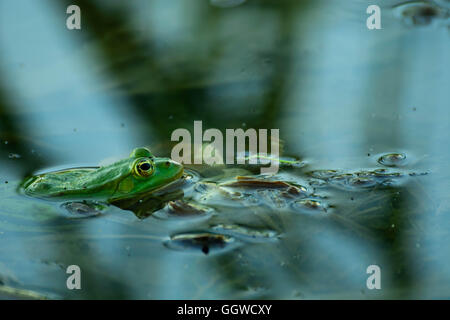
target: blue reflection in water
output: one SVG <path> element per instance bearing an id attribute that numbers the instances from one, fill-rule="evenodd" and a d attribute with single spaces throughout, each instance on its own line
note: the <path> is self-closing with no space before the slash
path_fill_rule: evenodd
<path id="1" fill-rule="evenodd" d="M 2 21 L 2 35 L 0 39 L 1 45 L 1 68 L 3 76 L 9 81 L 5 84 L 16 99 L 17 111 L 23 115 L 21 125 L 32 137 L 48 146 L 57 146 L 57 150 L 51 156 L 65 163 L 76 164 L 97 162 L 111 155 L 126 154 L 133 146 L 149 144 L 153 136 L 139 133 L 140 119 L 129 112 L 128 102 L 122 97 L 113 96 L 105 90 L 109 81 L 101 71 L 103 57 L 96 46 L 88 45 L 85 31 L 68 31 L 65 26 L 65 13 L 55 12 L 56 8 L 52 1 L 10 2 L 1 3 Z"/>
<path id="2" fill-rule="evenodd" d="M 294 171 L 302 185 L 307 179 L 305 171 L 334 169 L 349 172 L 380 168 L 379 155 L 391 152 L 405 153 L 407 162 L 401 172 L 430 172 L 426 176 L 408 177 L 403 184 L 359 189 L 335 188 L 326 181 L 314 186 L 314 198 L 328 205 L 326 215 L 243 209 L 217 210 L 205 219 L 139 219 L 130 211 L 110 206 L 100 214 L 84 219 L 68 219 L 59 204 L 25 198 L 14 193 L 14 182 L 3 184 L 0 235 L 7 245 L 0 248 L 0 280 L 8 285 L 69 298 L 332 298 L 449 297 L 448 288 L 442 284 L 450 280 L 448 244 L 449 182 L 449 110 L 448 30 L 444 28 L 408 28 L 383 6 L 383 30 L 369 31 L 365 28 L 365 0 L 345 4 L 326 1 L 305 1 L 274 6 L 273 2 L 249 1 L 223 11 L 207 2 L 167 1 L 97 2 L 88 10 L 103 9 L 102 17 L 122 15 L 127 23 L 100 35 L 92 30 L 97 21 L 89 22 L 89 11 L 85 13 L 82 32 L 65 29 L 65 8 L 45 0 L 24 2 L 4 1 L 0 2 L 0 67 L 2 86 L 14 101 L 15 110 L 7 110 L 19 118 L 23 135 L 52 151 L 50 164 L 62 167 L 97 164 L 101 160 L 126 156 L 134 146 L 158 144 L 167 153 L 171 126 L 191 128 L 193 120 L 204 120 L 223 128 L 250 127 L 280 128 L 285 154 L 306 160 L 307 168 Z M 215 219 L 226 225 L 237 225 L 243 218 L 250 226 L 257 221 L 281 234 L 277 241 L 250 243 L 212 254 L 170 251 L 162 245 L 172 234 L 213 228 Z M 65 266 L 78 263 L 82 268 L 87 290 L 80 293 L 65 290 Z M 366 267 L 378 263 L 383 271 L 383 292 L 369 294 L 365 287 Z M 2 177 L 21 179 L 17 171 L 21 159 L 0 159 Z M 105 42 L 118 36 L 113 49 L 136 42 L 135 51 L 108 56 Z M 130 27 L 124 38 L 116 35 Z"/>

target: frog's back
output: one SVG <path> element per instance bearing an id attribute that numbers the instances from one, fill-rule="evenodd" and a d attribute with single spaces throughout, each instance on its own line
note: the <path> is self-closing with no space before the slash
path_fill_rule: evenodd
<path id="1" fill-rule="evenodd" d="M 86 180 L 86 176 L 95 171 L 95 168 L 78 168 L 80 169 L 75 169 L 52 172 L 31 177 L 24 182 L 21 186 L 21 191 L 26 194 L 31 196 L 43 198 L 48 198 L 60 196 L 68 194 L 73 190 L 79 191 L 87 188 L 87 186 L 83 186 Z"/>

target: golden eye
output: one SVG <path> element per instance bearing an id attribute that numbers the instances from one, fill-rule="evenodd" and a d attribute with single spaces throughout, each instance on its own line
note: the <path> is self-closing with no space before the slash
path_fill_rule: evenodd
<path id="1" fill-rule="evenodd" d="M 147 159 L 145 159 L 137 162 L 134 167 L 134 173 L 138 176 L 142 177 L 146 177 L 150 176 L 153 172 L 154 171 L 154 167 L 153 162 Z"/>

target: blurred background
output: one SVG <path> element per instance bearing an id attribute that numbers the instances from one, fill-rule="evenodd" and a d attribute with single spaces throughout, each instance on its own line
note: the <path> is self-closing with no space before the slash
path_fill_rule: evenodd
<path id="1" fill-rule="evenodd" d="M 149 299 L 215 299 L 268 298 L 281 299 L 340 298 L 367 299 L 450 298 L 450 272 L 449 129 L 450 111 L 449 22 L 450 2 L 446 0 L 399 2 L 296 0 L 94 0 L 84 1 L 40 0 L 0 1 L 0 204 L 0 297 L 17 297 Z M 198 223 L 137 218 L 131 213 L 111 206 L 105 216 L 92 219 L 66 219 L 57 206 L 19 196 L 13 187 L 28 174 L 51 168 L 92 165 L 126 157 L 135 146 L 150 146 L 158 156 L 170 156 L 172 131 L 178 128 L 193 130 L 193 120 L 203 120 L 203 128 L 279 128 L 284 154 L 304 160 L 309 169 L 357 170 L 377 167 L 378 154 L 404 152 L 409 160 L 405 170 L 428 174 L 410 178 L 403 184 L 377 192 L 368 203 L 370 194 L 327 191 L 327 196 L 342 220 L 283 214 L 290 222 L 280 242 L 246 245 L 210 255 L 169 250 L 158 240 L 182 228 L 198 228 Z M 65 268 L 74 263 L 82 268 L 82 290 L 67 291 Z M 366 268 L 373 263 L 382 266 L 382 290 L 368 290 Z M 66 8 L 73 3 L 81 8 L 81 30 L 66 29 Z M 377 3 L 381 9 L 381 30 L 366 29 L 367 7 Z"/>

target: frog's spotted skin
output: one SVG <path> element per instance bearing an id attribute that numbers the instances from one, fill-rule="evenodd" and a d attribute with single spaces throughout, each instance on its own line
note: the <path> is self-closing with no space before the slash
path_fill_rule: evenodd
<path id="1" fill-rule="evenodd" d="M 180 164 L 168 158 L 162 158 L 154 157 L 147 148 L 137 148 L 130 154 L 129 158 L 124 159 L 110 165 L 97 168 L 77 168 L 41 174 L 32 177 L 26 180 L 21 186 L 21 190 L 27 195 L 39 198 L 45 198 L 68 199 L 72 200 L 79 199 L 99 199 L 111 201 L 122 199 L 130 198 L 140 194 L 151 192 L 165 186 L 181 177 L 183 173 L 183 166 Z"/>

